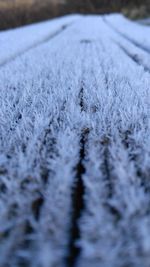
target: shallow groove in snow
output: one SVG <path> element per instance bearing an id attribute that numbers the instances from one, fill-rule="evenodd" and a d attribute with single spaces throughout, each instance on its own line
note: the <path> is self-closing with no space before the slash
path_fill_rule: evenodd
<path id="1" fill-rule="evenodd" d="M 109 20 L 107 20 L 107 17 L 105 17 L 103 18 L 105 23 L 112 29 L 117 33 L 130 42 L 135 46 L 141 49 L 142 50 L 143 50 L 148 53 L 150 53 L 150 48 L 140 42 L 138 42 L 126 34 L 121 31 L 122 30 L 117 29 L 114 25 L 109 22 Z"/>
<path id="2" fill-rule="evenodd" d="M 3 67 L 7 64 L 13 61 L 24 54 L 47 42 L 48 42 L 54 38 L 58 35 L 60 34 L 71 25 L 71 23 L 69 24 L 65 24 L 61 26 L 61 28 L 52 33 L 51 33 L 47 36 L 45 37 L 41 40 L 29 46 L 21 51 L 20 50 L 18 54 L 18 52 L 5 60 L 4 59 L 1 63 L 0 61 L 0 67 Z"/>
<path id="3" fill-rule="evenodd" d="M 125 54 L 131 58 L 131 60 L 132 60 L 138 65 L 143 67 L 146 72 L 150 73 L 150 69 L 145 65 L 141 58 L 140 59 L 136 53 L 134 54 L 129 51 L 127 51 L 129 50 L 120 44 L 121 43 L 115 42 L 118 46 Z"/>

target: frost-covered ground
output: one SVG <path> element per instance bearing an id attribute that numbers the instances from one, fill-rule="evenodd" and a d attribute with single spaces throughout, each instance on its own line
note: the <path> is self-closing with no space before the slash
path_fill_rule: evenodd
<path id="1" fill-rule="evenodd" d="M 148 18 L 138 20 L 139 23 L 146 25 L 150 25 L 150 17 Z"/>
<path id="2" fill-rule="evenodd" d="M 150 267 L 150 262 L 150 52 L 150 29 L 146 27 L 131 22 L 119 15 L 101 16 L 76 16 L 67 17 L 36 25 L 0 33 L 1 50 L 0 55 L 0 188 L 0 267 L 142 267 Z"/>
<path id="3" fill-rule="evenodd" d="M 54 19 L 46 22 L 30 25 L 32 26 L 26 26 L 13 30 L 4 31 L 0 33 L 0 47 L 1 45 L 0 54 L 0 66 L 1 66 L 10 62 L 9 61 L 13 60 L 18 56 L 40 45 L 45 42 L 47 42 L 53 37 L 64 29 L 68 26 L 72 24 L 72 23 L 81 16 L 78 15 L 74 15 L 70 16 L 66 16 L 58 19 Z"/>

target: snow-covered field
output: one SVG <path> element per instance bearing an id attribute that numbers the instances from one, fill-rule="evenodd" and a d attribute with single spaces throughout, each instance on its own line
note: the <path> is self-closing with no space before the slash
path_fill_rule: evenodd
<path id="1" fill-rule="evenodd" d="M 0 55 L 0 267 L 150 267 L 150 261 L 150 27 L 136 24 L 117 14 L 106 16 L 70 16 L 35 25 L 0 33 L 0 42 L 1 46 Z"/>

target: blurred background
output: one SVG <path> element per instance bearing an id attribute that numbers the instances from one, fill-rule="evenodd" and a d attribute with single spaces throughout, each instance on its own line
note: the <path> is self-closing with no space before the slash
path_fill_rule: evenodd
<path id="1" fill-rule="evenodd" d="M 40 21 L 59 16 L 66 14 L 75 13 L 82 13 L 89 14 L 87 13 L 97 14 L 101 14 L 115 12 L 121 12 L 132 19 L 140 19 L 145 18 L 150 16 L 150 0 L 0 0 L 0 30 L 16 27 L 34 22 Z"/>

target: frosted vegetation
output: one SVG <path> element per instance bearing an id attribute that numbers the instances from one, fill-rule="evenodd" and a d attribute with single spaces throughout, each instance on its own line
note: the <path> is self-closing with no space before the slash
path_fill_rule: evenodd
<path id="1" fill-rule="evenodd" d="M 30 25 L 32 26 L 27 26 L 21 27 L 15 30 L 11 30 L 3 31 L 0 34 L 0 43 L 1 47 L 0 52 L 0 65 L 1 65 L 5 64 L 11 60 L 15 59 L 15 57 L 19 56 L 23 53 L 27 52 L 29 50 L 34 48 L 42 43 L 47 41 L 53 37 L 56 33 L 64 29 L 67 25 L 73 23 L 78 17 L 79 19 L 79 15 L 73 15 L 71 16 L 67 16 L 57 19 L 55 19 L 41 23 Z"/>
<path id="2" fill-rule="evenodd" d="M 0 52 L 0 88 L 1 92 L 0 103 L 0 267 L 75 267 L 149 267 L 150 259 L 150 130 L 150 68 L 149 57 L 150 41 L 149 28 L 135 24 L 118 15 L 109 16 L 72 16 L 11 31 L 0 33 L 0 40 L 5 53 Z"/>

